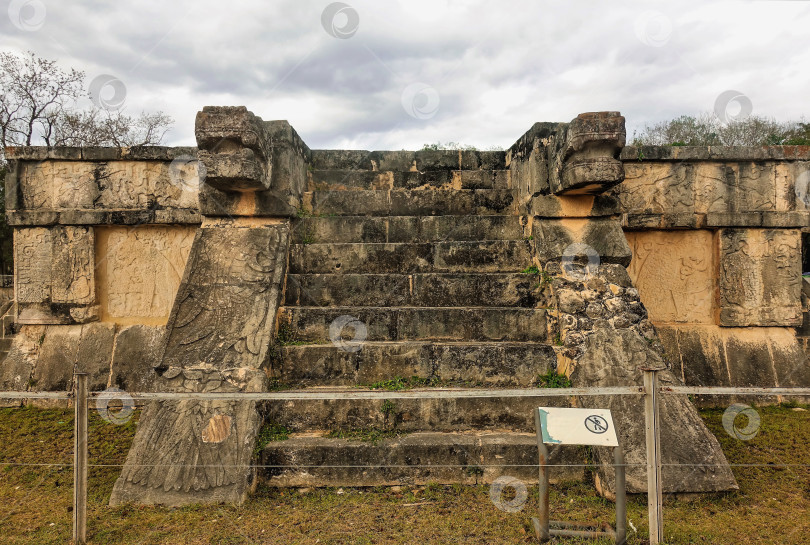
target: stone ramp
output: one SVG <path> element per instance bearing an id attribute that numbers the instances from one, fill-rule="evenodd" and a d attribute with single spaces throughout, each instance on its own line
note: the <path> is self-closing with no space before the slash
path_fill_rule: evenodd
<path id="1" fill-rule="evenodd" d="M 263 370 L 267 363 L 286 264 L 289 230 L 286 223 L 270 222 L 264 225 L 233 220 L 215 226 L 204 226 L 197 232 L 183 279 L 169 319 L 163 353 L 155 365 L 161 376 L 159 390 L 169 392 L 260 392 L 266 389 L 266 376 Z M 260 418 L 253 402 L 184 400 L 151 402 L 143 413 L 131 448 L 110 500 L 111 505 L 128 502 L 176 505 L 201 502 L 238 502 L 244 501 L 253 478 L 251 460 Z"/>
<path id="2" fill-rule="evenodd" d="M 662 454 L 662 487 L 666 493 L 695 492 L 709 492 L 738 489 L 737 483 L 717 440 L 705 425 L 693 403 L 685 396 L 661 395 L 660 415 Z M 664 367 L 664 362 L 647 340 L 632 329 L 615 329 L 606 324 L 599 324 L 587 340 L 584 353 L 577 363 L 571 376 L 574 384 L 601 387 L 643 384 L 643 367 Z M 644 402 L 640 396 L 578 397 L 579 406 L 611 409 L 625 455 L 627 492 L 641 493 L 647 490 Z M 612 449 L 597 448 L 593 451 L 599 468 L 597 484 L 601 492 L 611 495 L 615 488 Z M 658 373 L 660 386 L 682 384 L 668 369 Z"/>

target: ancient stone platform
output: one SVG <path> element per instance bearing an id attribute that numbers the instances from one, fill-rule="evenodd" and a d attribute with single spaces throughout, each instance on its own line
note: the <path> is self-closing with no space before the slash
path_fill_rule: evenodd
<path id="1" fill-rule="evenodd" d="M 531 410 L 541 405 L 611 406 L 630 463 L 643 464 L 643 418 L 639 399 L 545 398 L 537 377 L 553 371 L 568 376 L 575 386 L 640 385 L 640 365 L 665 366 L 663 381 L 674 384 L 786 386 L 810 384 L 810 370 L 795 328 L 806 331 L 807 298 L 802 298 L 801 262 L 808 214 L 797 185 L 810 167 L 810 150 L 787 147 L 755 149 L 625 148 L 624 118 L 616 112 L 584 113 L 568 123 L 537 123 L 505 152 L 310 150 L 287 121 L 263 121 L 243 107 L 207 107 L 196 117 L 197 148 L 7 150 L 14 166 L 7 187 L 7 214 L 15 230 L 17 335 L 0 369 L 0 389 L 69 390 L 74 370 L 90 372 L 92 389 L 180 392 L 258 392 L 281 388 L 337 392 L 338 400 L 267 403 L 211 401 L 153 402 L 144 409 L 136 438 L 110 501 L 179 505 L 196 502 L 240 502 L 259 479 L 276 486 L 361 485 L 440 482 L 489 482 L 503 474 L 530 479 L 536 459 Z M 667 397 L 662 411 L 664 463 L 681 465 L 663 476 L 666 492 L 701 492 L 735 489 L 736 483 L 718 445 L 686 397 Z M 525 398 L 386 400 L 352 400 L 351 392 L 400 377 L 429 388 L 527 388 Z M 585 462 L 596 463 L 598 488 L 609 497 L 613 486 L 606 453 L 556 449 L 552 460 L 580 466 L 555 473 L 558 479 L 582 478 Z M 263 425 L 286 428 L 290 439 L 267 443 L 254 458 L 257 432 Z M 647 488 L 642 469 L 628 471 L 628 490 L 638 492 Z M 383 433 L 377 442 L 350 441 L 351 434 Z M 698 399 L 701 404 L 724 404 L 731 400 Z"/>

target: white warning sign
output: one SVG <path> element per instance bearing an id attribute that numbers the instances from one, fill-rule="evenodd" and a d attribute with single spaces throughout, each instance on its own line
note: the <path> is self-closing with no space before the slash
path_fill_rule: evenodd
<path id="1" fill-rule="evenodd" d="M 543 442 L 547 444 L 610 446 L 618 446 L 618 440 L 610 409 L 589 409 L 571 408 L 539 407 L 537 411 L 542 433 Z"/>

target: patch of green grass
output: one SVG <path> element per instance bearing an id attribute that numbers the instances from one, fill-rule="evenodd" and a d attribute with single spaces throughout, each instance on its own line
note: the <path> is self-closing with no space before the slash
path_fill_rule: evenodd
<path id="1" fill-rule="evenodd" d="M 318 342 L 299 338 L 297 332 L 288 319 L 283 318 L 279 320 L 278 330 L 276 340 L 279 346 L 295 346 L 313 344 L 319 344 Z"/>
<path id="2" fill-rule="evenodd" d="M 391 379 L 379 381 L 366 385 L 361 386 L 372 389 L 379 389 L 391 391 L 398 391 L 423 387 L 435 387 L 443 385 L 441 380 L 437 377 L 425 378 L 414 376 L 407 378 L 397 376 Z"/>
<path id="3" fill-rule="evenodd" d="M 313 230 L 307 230 L 303 235 L 301 239 L 301 243 L 305 245 L 314 244 L 316 241 L 315 235 Z"/>
<path id="4" fill-rule="evenodd" d="M 393 415 L 396 409 L 396 405 L 393 401 L 389 400 L 384 400 L 381 406 L 380 411 L 387 419 L 392 415 Z"/>
<path id="5" fill-rule="evenodd" d="M 565 375 L 559 374 L 553 370 L 549 370 L 548 372 L 537 377 L 536 386 L 540 388 L 570 388 L 572 384 L 569 378 Z"/>
<path id="6" fill-rule="evenodd" d="M 271 392 L 289 390 L 293 389 L 292 385 L 283 382 L 277 378 L 273 378 L 269 380 L 267 390 Z"/>
<path id="7" fill-rule="evenodd" d="M 532 265 L 521 271 L 522 274 L 538 275 L 541 273 L 536 265 Z"/>
<path id="8" fill-rule="evenodd" d="M 304 494 L 295 489 L 262 486 L 242 505 L 195 505 L 178 508 L 126 504 L 111 509 L 108 498 L 121 467 L 123 462 L 134 434 L 137 417 L 124 426 L 110 425 L 90 411 L 90 485 L 88 535 L 90 544 L 206 545 L 232 543 L 279 545 L 293 543 L 351 544 L 374 543 L 393 545 L 425 544 L 498 545 L 535 543 L 530 518 L 536 514 L 537 498 L 536 478 L 526 481 L 529 496 L 522 512 L 509 513 L 498 510 L 489 498 L 489 485 L 441 485 L 433 483 L 427 486 L 316 488 Z M 699 412 L 724 449 L 741 490 L 726 494 L 703 494 L 692 500 L 665 495 L 664 512 L 665 544 L 674 545 L 742 543 L 764 545 L 809 543 L 810 523 L 807 513 L 810 494 L 810 411 L 794 411 L 800 407 L 760 407 L 761 431 L 748 442 L 730 436 L 722 426 L 723 407 Z M 72 410 L 16 408 L 0 410 L 0 523 L 3 545 L 59 545 L 70 542 L 72 493 Z M 614 522 L 613 505 L 597 495 L 592 484 L 572 480 L 551 485 L 551 517 L 556 520 Z M 648 544 L 646 496 L 628 496 L 628 517 L 637 531 L 629 527 L 628 545 Z M 341 433 L 365 438 L 391 436 L 402 432 L 358 430 Z M 555 544 L 598 543 L 573 539 L 557 539 Z M 50 463 L 54 466 L 23 466 L 19 463 Z"/>

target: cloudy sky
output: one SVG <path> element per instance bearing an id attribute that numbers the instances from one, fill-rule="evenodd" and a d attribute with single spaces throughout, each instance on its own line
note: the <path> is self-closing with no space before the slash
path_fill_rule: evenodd
<path id="1" fill-rule="evenodd" d="M 26 50 L 86 72 L 88 82 L 114 82 L 100 89 L 102 98 L 111 102 L 123 97 L 127 113 L 161 109 L 176 120 L 166 144 L 193 145 L 194 114 L 205 105 L 244 105 L 264 119 L 288 119 L 312 148 L 415 149 L 428 142 L 455 141 L 479 147 L 509 146 L 536 121 L 566 121 L 584 111 L 619 110 L 627 117 L 628 136 L 646 124 L 680 115 L 714 111 L 718 96 L 729 90 L 744 96 L 727 104 L 730 116 L 749 100 L 755 114 L 786 120 L 810 115 L 810 1 L 669 2 L 412 0 L 351 0 L 335 4 L 328 0 L 228 1 L 1 0 L 9 15 L 0 12 L 0 50 L 22 52 Z"/>

